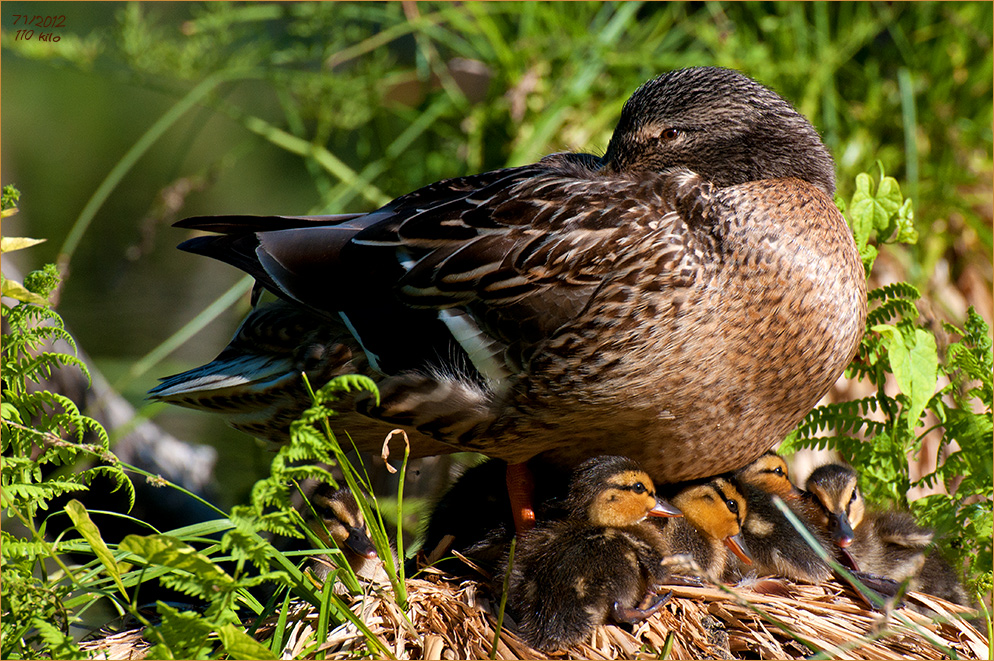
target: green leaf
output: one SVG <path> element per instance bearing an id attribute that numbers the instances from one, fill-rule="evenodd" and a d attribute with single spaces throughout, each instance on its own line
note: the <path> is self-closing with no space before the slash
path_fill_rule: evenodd
<path id="1" fill-rule="evenodd" d="M 339 376 L 333 379 L 320 388 L 315 394 L 315 398 L 320 402 L 331 401 L 337 401 L 337 393 L 347 393 L 353 391 L 368 391 L 373 394 L 375 405 L 379 405 L 380 401 L 379 396 L 379 392 L 375 383 L 372 379 L 363 375 L 353 374 Z"/>
<path id="2" fill-rule="evenodd" d="M 154 534 L 146 536 L 129 535 L 120 543 L 119 548 L 144 558 L 151 564 L 165 566 L 190 572 L 203 581 L 209 581 L 219 585 L 230 586 L 233 582 L 233 578 L 217 566 L 210 559 L 187 544 L 175 538 L 165 535 Z"/>
<path id="3" fill-rule="evenodd" d="M 8 402 L 3 402 L 0 406 L 0 411 L 2 411 L 2 420 L 9 420 L 19 424 L 23 424 L 20 413 L 16 406 Z"/>
<path id="4" fill-rule="evenodd" d="M 914 225 L 914 216 L 911 199 L 906 199 L 898 211 L 896 220 L 897 228 L 897 233 L 895 240 L 902 243 L 912 244 L 916 244 L 918 240 L 918 233 Z"/>
<path id="5" fill-rule="evenodd" d="M 99 529 L 93 522 L 82 503 L 74 499 L 66 503 L 65 510 L 77 530 L 89 544 L 91 548 L 113 579 L 120 592 L 126 600 L 130 601 L 121 577 L 122 569 L 115 560 L 109 548 L 102 539 Z"/>
<path id="6" fill-rule="evenodd" d="M 870 330 L 880 333 L 887 349 L 891 367 L 900 390 L 909 397 L 911 402 L 908 412 L 908 429 L 913 429 L 934 393 L 938 372 L 938 358 L 934 335 L 922 329 L 914 329 L 913 339 L 910 343 L 897 327 L 885 324 L 873 326 Z"/>
<path id="7" fill-rule="evenodd" d="M 0 240 L 0 253 L 5 253 L 28 248 L 46 241 L 46 239 L 36 239 L 25 237 L 2 237 Z"/>
<path id="8" fill-rule="evenodd" d="M 849 207 L 849 213 L 854 235 L 857 245 L 861 252 L 863 248 L 867 243 L 874 226 L 873 217 L 874 206 L 871 189 L 872 181 L 869 175 L 862 173 L 856 177 L 856 189 Z"/>
<path id="9" fill-rule="evenodd" d="M 156 659 L 196 659 L 207 658 L 211 651 L 211 646 L 208 641 L 214 627 L 208 619 L 193 611 L 181 611 L 159 600 L 157 607 L 161 620 L 157 626 L 150 630 L 146 637 L 157 644 L 147 651 L 147 658 Z"/>
<path id="10" fill-rule="evenodd" d="M 4 278 L 0 287 L 0 295 L 9 297 L 24 302 L 46 307 L 50 302 L 45 298 L 28 290 L 20 283 L 16 281 Z"/>
<path id="11" fill-rule="evenodd" d="M 875 253 L 866 249 L 871 233 L 875 230 L 878 234 L 878 241 L 888 240 L 897 228 L 899 237 L 906 239 L 918 238 L 913 226 L 913 216 L 910 201 L 905 201 L 900 191 L 900 187 L 896 179 L 885 175 L 881 164 L 879 184 L 874 192 L 872 179 L 866 172 L 856 176 L 856 188 L 849 206 L 849 216 L 857 246 L 865 264 L 872 263 Z M 896 214 L 897 220 L 893 220 Z"/>
<path id="12" fill-rule="evenodd" d="M 233 624 L 226 624 L 219 628 L 217 632 L 228 656 L 233 659 L 260 660 L 279 659 L 269 649 L 258 642 Z"/>
<path id="13" fill-rule="evenodd" d="M 35 615 L 32 619 L 32 624 L 37 630 L 38 636 L 44 643 L 47 658 L 58 659 L 74 659 L 81 658 L 81 651 L 70 635 L 62 631 L 51 622 Z"/>

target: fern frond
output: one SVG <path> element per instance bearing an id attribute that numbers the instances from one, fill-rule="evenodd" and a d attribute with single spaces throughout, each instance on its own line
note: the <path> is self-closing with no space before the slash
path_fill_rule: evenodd
<path id="1" fill-rule="evenodd" d="M 867 296 L 868 303 L 876 300 L 899 299 L 907 299 L 913 301 L 920 299 L 920 292 L 912 285 L 906 282 L 897 282 L 868 291 Z"/>
<path id="2" fill-rule="evenodd" d="M 42 542 L 17 538 L 4 531 L 2 539 L 5 560 L 16 561 L 20 559 L 32 559 L 45 556 L 48 552 L 46 545 Z"/>
<path id="3" fill-rule="evenodd" d="M 796 429 L 798 436 L 802 438 L 815 438 L 818 434 L 831 430 L 839 434 L 846 434 L 853 435 L 861 433 L 871 437 L 885 432 L 887 428 L 887 423 L 867 418 L 860 411 L 860 405 L 867 400 L 860 400 L 856 402 L 845 402 L 837 404 L 828 404 L 811 411 Z"/>
<path id="4" fill-rule="evenodd" d="M 919 315 L 919 311 L 913 302 L 900 298 L 893 298 L 885 301 L 879 306 L 869 311 L 867 315 L 867 328 L 869 329 L 877 325 L 886 323 L 895 318 L 900 320 L 907 319 L 916 319 Z"/>

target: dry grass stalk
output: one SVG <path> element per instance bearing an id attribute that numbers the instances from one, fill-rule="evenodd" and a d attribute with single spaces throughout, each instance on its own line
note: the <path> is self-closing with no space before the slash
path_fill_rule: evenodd
<path id="1" fill-rule="evenodd" d="M 661 611 L 629 632 L 616 626 L 599 627 L 586 643 L 549 655 L 531 648 L 514 633 L 515 625 L 506 615 L 497 648 L 497 658 L 656 659 L 671 631 L 674 637 L 670 658 L 692 659 L 737 658 L 783 659 L 804 658 L 819 650 L 842 659 L 940 659 L 948 657 L 933 641 L 950 649 L 960 658 L 988 658 L 988 640 L 955 614 L 972 611 L 928 595 L 913 592 L 905 599 L 908 604 L 932 609 L 939 617 L 926 616 L 905 607 L 886 615 L 868 610 L 837 582 L 817 586 L 781 581 L 734 588 L 673 586 L 673 596 Z M 408 580 L 409 600 L 406 616 L 394 602 L 390 591 L 376 588 L 352 599 L 351 608 L 394 656 L 404 659 L 488 659 L 494 641 L 497 603 L 484 585 L 472 580 L 454 582 L 434 573 L 425 578 Z M 289 617 L 281 659 L 312 657 L 320 649 L 328 660 L 370 657 L 367 642 L 355 626 L 346 623 L 332 630 L 320 645 L 316 639 L 317 611 L 305 604 L 296 605 Z M 141 658 L 137 646 L 129 650 L 121 644 L 122 633 L 86 644 L 88 649 L 106 650 L 112 659 Z M 264 643 L 272 637 L 275 617 L 256 634 Z M 770 619 L 786 625 L 793 637 Z"/>

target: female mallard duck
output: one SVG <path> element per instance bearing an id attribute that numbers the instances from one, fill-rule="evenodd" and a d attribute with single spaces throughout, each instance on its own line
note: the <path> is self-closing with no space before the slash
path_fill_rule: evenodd
<path id="1" fill-rule="evenodd" d="M 911 578 L 911 588 L 941 597 L 956 603 L 967 604 L 968 598 L 954 571 L 938 554 L 933 545 L 933 532 L 918 525 L 910 513 L 896 510 L 867 510 L 858 485 L 858 474 L 853 468 L 839 464 L 827 464 L 814 470 L 805 485 L 811 501 L 810 515 L 815 523 L 829 532 L 845 563 L 855 570 L 900 581 Z"/>
<path id="2" fill-rule="evenodd" d="M 327 483 L 321 483 L 309 498 L 310 508 L 305 505 L 305 519 L 313 532 L 330 548 L 338 548 L 345 560 L 357 576 L 376 582 L 385 582 L 389 580 L 382 563 L 371 540 L 361 511 L 352 492 L 346 488 L 337 488 Z M 335 562 L 327 555 L 315 556 L 308 565 L 318 579 L 324 581 L 335 567 Z"/>
<path id="3" fill-rule="evenodd" d="M 779 496 L 804 525 L 806 513 L 801 505 L 802 492 L 789 479 L 787 465 L 783 458 L 772 452 L 768 452 L 735 473 L 746 499 L 748 510 L 742 532 L 753 561 L 751 568 L 761 575 L 768 574 L 816 584 L 833 577 L 832 570 L 807 543 L 802 536 L 773 502 L 773 496 Z M 831 540 L 821 528 L 808 525 L 807 530 L 826 551 L 833 548 Z"/>
<path id="4" fill-rule="evenodd" d="M 513 561 L 508 590 L 508 608 L 515 618 L 526 641 L 538 649 L 549 650 L 580 642 L 595 627 L 608 621 L 633 622 L 645 618 L 660 607 L 665 599 L 652 591 L 665 577 L 662 534 L 645 519 L 651 516 L 679 516 L 679 512 L 656 498 L 652 479 L 633 461 L 625 457 L 606 456 L 592 459 L 580 465 L 571 476 L 566 504 L 568 515 L 566 519 L 536 528 L 520 538 Z"/>
<path id="5" fill-rule="evenodd" d="M 197 217 L 179 222 L 179 227 L 218 233 L 189 239 L 180 248 L 234 264 L 308 319 L 299 333 L 288 334 L 277 352 L 251 343 L 257 329 L 245 326 L 215 364 L 165 379 L 150 395 L 158 399 L 221 413 L 235 426 L 275 440 L 286 436 L 286 423 L 310 403 L 307 397 L 274 397 L 271 388 L 300 389 L 299 374 L 367 373 L 376 379 L 380 397 L 361 392 L 341 401 L 334 430 L 347 431 L 360 450 L 378 450 L 390 429 L 406 429 L 413 457 L 470 450 L 514 463 L 540 454 L 567 467 L 607 452 L 631 456 L 658 482 L 682 481 L 737 469 L 783 438 L 833 384 L 852 358 L 863 330 L 866 308 L 864 272 L 850 230 L 831 199 L 835 188 L 833 160 L 812 125 L 776 93 L 735 71 L 701 66 L 667 73 L 642 85 L 627 102 L 604 156 L 560 152 L 528 165 L 441 181 L 396 199 L 372 213 L 317 217 Z M 249 320 L 270 324 L 271 314 Z"/>
<path id="6" fill-rule="evenodd" d="M 682 519 L 664 521 L 661 525 L 665 540 L 664 547 L 668 555 L 689 555 L 697 566 L 700 577 L 712 582 L 721 582 L 729 566 L 728 551 L 732 552 L 741 562 L 749 564 L 751 560 L 748 549 L 741 535 L 742 527 L 747 515 L 747 504 L 738 484 L 728 477 L 720 476 L 682 486 L 669 500 L 684 514 Z"/>

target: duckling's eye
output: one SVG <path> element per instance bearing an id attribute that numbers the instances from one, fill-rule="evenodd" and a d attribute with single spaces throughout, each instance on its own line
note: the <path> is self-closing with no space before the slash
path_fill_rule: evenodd
<path id="1" fill-rule="evenodd" d="M 738 515 L 739 508 L 737 502 L 731 499 L 726 499 L 726 505 L 731 512 Z"/>
<path id="2" fill-rule="evenodd" d="M 643 483 L 638 482 L 632 486 L 631 489 L 634 493 L 638 494 L 642 494 L 647 492 L 647 490 Z"/>
<path id="3" fill-rule="evenodd" d="M 671 141 L 677 138 L 680 133 L 678 129 L 670 127 L 664 130 L 661 134 L 660 139 L 664 141 Z"/>
<path id="4" fill-rule="evenodd" d="M 849 501 L 850 504 L 856 501 L 857 495 L 857 493 L 855 489 L 851 492 L 851 497 Z"/>
<path id="5" fill-rule="evenodd" d="M 775 468 L 773 472 L 779 477 L 785 477 L 785 474 L 782 468 L 782 467 L 777 466 L 779 467 Z"/>

